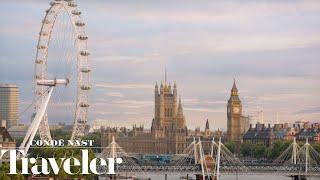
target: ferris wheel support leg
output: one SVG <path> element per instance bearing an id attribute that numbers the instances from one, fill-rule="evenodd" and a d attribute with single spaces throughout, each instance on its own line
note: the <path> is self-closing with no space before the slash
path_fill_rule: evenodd
<path id="1" fill-rule="evenodd" d="M 45 99 L 42 103 L 39 110 L 38 110 L 36 115 L 32 122 L 22 143 L 20 146 L 20 150 L 24 150 L 26 155 L 30 147 L 30 145 L 34 138 L 37 132 L 42 119 L 45 114 L 47 107 L 53 91 L 54 87 L 55 86 L 51 86 L 48 91 L 48 94 Z"/>
<path id="2" fill-rule="evenodd" d="M 220 178 L 220 165 L 221 151 L 221 136 L 219 139 L 217 152 L 216 167 L 216 179 L 219 180 Z"/>

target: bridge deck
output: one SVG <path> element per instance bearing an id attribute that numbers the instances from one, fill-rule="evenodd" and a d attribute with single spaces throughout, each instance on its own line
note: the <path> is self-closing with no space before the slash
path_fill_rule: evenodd
<path id="1" fill-rule="evenodd" d="M 229 175 L 233 174 L 244 175 L 273 175 L 273 174 L 286 176 L 305 175 L 305 171 L 301 167 L 279 166 L 224 166 L 220 166 L 220 175 Z M 128 173 L 132 174 L 141 173 L 146 173 L 169 174 L 202 174 L 201 167 L 197 165 L 189 166 L 122 166 L 117 168 L 116 173 Z M 320 176 L 320 167 L 310 167 L 307 174 L 309 176 Z M 105 172 L 105 168 L 99 167 L 99 172 Z"/>

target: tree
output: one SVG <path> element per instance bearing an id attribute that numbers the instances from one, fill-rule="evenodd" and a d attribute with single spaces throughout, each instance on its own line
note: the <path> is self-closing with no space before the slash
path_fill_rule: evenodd
<path id="1" fill-rule="evenodd" d="M 97 148 L 93 148 L 93 151 L 96 153 L 100 153 L 101 151 L 101 149 L 97 147 L 99 147 L 103 146 L 101 144 L 101 133 L 95 132 L 94 133 L 90 133 L 83 139 L 88 140 L 92 140 L 95 142 L 93 143 L 95 144 L 92 146 Z"/>
<path id="2" fill-rule="evenodd" d="M 242 143 L 240 147 L 240 151 L 242 155 L 242 156 L 247 157 L 251 156 L 249 157 L 252 157 L 253 156 L 252 147 L 253 144 L 250 142 L 246 142 Z"/>
<path id="3" fill-rule="evenodd" d="M 254 157 L 258 159 L 266 157 L 266 155 L 267 149 L 265 145 L 261 144 L 256 144 L 252 146 L 253 152 Z"/>
<path id="4" fill-rule="evenodd" d="M 233 153 L 235 152 L 235 144 L 233 142 L 227 141 L 229 142 L 225 142 L 224 144 L 227 148 L 229 150 Z"/>
<path id="5" fill-rule="evenodd" d="M 19 180 L 23 180 L 25 179 L 23 175 L 19 174 L 20 172 L 21 174 L 20 168 L 21 170 L 21 161 L 17 161 L 17 170 L 18 174 L 13 175 L 11 174 L 6 174 L 9 173 L 10 167 L 9 163 L 3 163 L 0 167 L 0 179 L 3 180 L 12 180 L 10 179 Z"/>
<path id="6" fill-rule="evenodd" d="M 317 144 L 313 144 L 312 146 L 319 154 L 320 152 L 320 143 L 315 143 Z"/>
<path id="7" fill-rule="evenodd" d="M 276 159 L 278 157 L 289 147 L 292 142 L 288 141 L 276 141 L 270 149 L 268 153 L 268 158 L 271 159 Z"/>

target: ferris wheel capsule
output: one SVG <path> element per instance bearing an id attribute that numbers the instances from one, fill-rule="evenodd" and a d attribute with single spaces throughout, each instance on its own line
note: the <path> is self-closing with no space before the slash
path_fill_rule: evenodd
<path id="1" fill-rule="evenodd" d="M 89 56 L 90 55 L 89 51 L 85 50 L 84 51 L 80 51 L 80 55 L 85 56 Z"/>
<path id="2" fill-rule="evenodd" d="M 45 19 L 45 20 L 42 21 L 42 23 L 46 24 L 50 24 L 52 22 L 50 21 Z"/>
<path id="3" fill-rule="evenodd" d="M 87 108 L 85 107 L 89 107 L 89 104 L 87 103 L 80 103 L 80 107 Z"/>
<path id="4" fill-rule="evenodd" d="M 81 15 L 81 11 L 77 10 L 73 10 L 72 13 L 74 15 Z"/>
<path id="5" fill-rule="evenodd" d="M 88 68 L 81 68 L 81 72 L 86 73 L 88 73 L 92 71 Z"/>
<path id="6" fill-rule="evenodd" d="M 51 4 L 49 5 L 53 6 L 59 3 L 54 1 L 53 1 L 49 3 Z"/>
<path id="7" fill-rule="evenodd" d="M 73 7 L 77 7 L 77 4 L 73 3 L 75 2 L 70 1 L 68 4 L 68 6 Z"/>
<path id="8" fill-rule="evenodd" d="M 75 25 L 81 27 L 85 26 L 85 23 L 80 21 L 79 21 L 75 23 Z"/>
<path id="9" fill-rule="evenodd" d="M 46 49 L 48 48 L 44 45 L 39 45 L 36 47 L 40 50 L 41 48 L 41 50 Z"/>
<path id="10" fill-rule="evenodd" d="M 78 35 L 78 39 L 83 40 L 87 40 L 88 38 L 88 36 L 84 35 Z"/>

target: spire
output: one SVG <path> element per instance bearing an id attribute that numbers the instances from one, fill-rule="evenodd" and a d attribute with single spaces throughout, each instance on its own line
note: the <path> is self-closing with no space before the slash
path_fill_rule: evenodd
<path id="1" fill-rule="evenodd" d="M 159 92 L 158 85 L 156 81 L 155 89 L 155 93 L 158 94 Z"/>
<path id="2" fill-rule="evenodd" d="M 167 84 L 167 70 L 165 66 L 165 84 Z"/>
<path id="3" fill-rule="evenodd" d="M 231 88 L 234 90 L 238 90 L 236 86 L 236 81 L 234 77 L 233 87 Z"/>
<path id="4" fill-rule="evenodd" d="M 209 124 L 209 122 L 207 118 L 205 129 L 210 129 Z"/>
<path id="5" fill-rule="evenodd" d="M 185 126 L 185 119 L 183 114 L 183 110 L 181 101 L 181 97 L 179 97 L 179 102 L 177 115 L 177 119 L 178 125 L 180 128 L 184 128 Z"/>
<path id="6" fill-rule="evenodd" d="M 234 77 L 234 79 L 233 86 L 231 90 L 232 97 L 233 96 L 237 96 L 238 94 L 238 88 L 237 90 L 236 81 Z"/>

